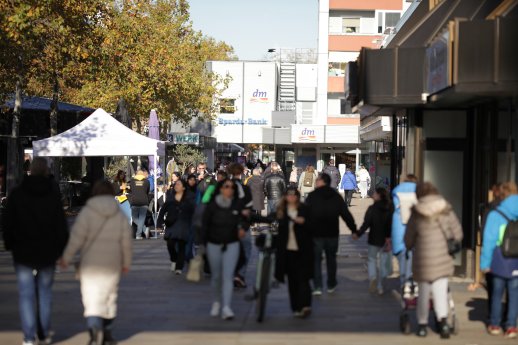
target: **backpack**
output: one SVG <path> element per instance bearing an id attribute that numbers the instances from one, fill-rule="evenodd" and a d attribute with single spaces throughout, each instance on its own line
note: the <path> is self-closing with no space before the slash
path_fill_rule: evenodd
<path id="1" fill-rule="evenodd" d="M 306 187 L 313 187 L 313 174 L 311 174 L 307 172 L 304 173 L 303 186 Z"/>
<path id="2" fill-rule="evenodd" d="M 500 238 L 498 244 L 501 248 L 502 254 L 505 258 L 518 258 L 518 220 L 512 220 L 507 217 L 503 212 L 498 209 L 494 210 L 504 217 L 508 223 L 502 226 L 500 230 Z"/>

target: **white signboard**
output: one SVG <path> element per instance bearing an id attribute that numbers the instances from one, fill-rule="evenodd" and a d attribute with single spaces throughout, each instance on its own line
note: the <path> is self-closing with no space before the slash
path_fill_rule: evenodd
<path id="1" fill-rule="evenodd" d="M 324 143 L 324 132 L 325 126 L 297 125 L 292 125 L 291 135 L 291 139 L 293 143 Z"/>

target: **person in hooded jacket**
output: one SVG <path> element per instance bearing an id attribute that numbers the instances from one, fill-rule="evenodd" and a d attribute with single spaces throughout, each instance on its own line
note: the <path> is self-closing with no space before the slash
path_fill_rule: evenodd
<path id="1" fill-rule="evenodd" d="M 312 236 L 306 222 L 308 215 L 308 211 L 307 206 L 300 202 L 300 194 L 296 187 L 289 187 L 285 195 L 279 204 L 275 215 L 279 223 L 279 229 L 275 265 L 275 278 L 282 283 L 287 275 L 291 309 L 295 317 L 304 318 L 310 315 L 311 311 L 311 292 L 310 281 L 313 276 L 313 268 L 314 264 Z"/>
<path id="2" fill-rule="evenodd" d="M 118 287 L 121 276 L 129 271 L 132 253 L 131 244 L 131 229 L 114 196 L 112 185 L 107 181 L 99 181 L 94 185 L 92 196 L 79 214 L 72 228 L 70 240 L 60 260 L 61 267 L 65 269 L 72 261 L 76 253 L 80 252 L 79 275 L 84 313 L 90 336 L 89 345 L 113 345 L 117 343 L 113 338 L 111 333 L 115 317 L 116 319 Z"/>
<path id="3" fill-rule="evenodd" d="M 24 340 L 23 344 L 28 345 L 36 343 L 37 333 L 40 340 L 50 342 L 50 325 L 52 298 L 52 288 L 56 261 L 61 255 L 69 237 L 58 185 L 49 176 L 49 170 L 45 159 L 36 157 L 31 164 L 29 176 L 25 176 L 21 184 L 14 189 L 9 195 L 2 219 L 3 238 L 6 250 L 11 251 L 17 278 L 19 299 L 19 309 Z M 38 332 L 37 320 L 39 320 L 40 331 Z M 35 308 L 37 299 L 39 308 Z"/>
<path id="4" fill-rule="evenodd" d="M 316 185 L 316 189 L 307 196 L 306 203 L 309 209 L 309 221 L 308 225 L 313 235 L 314 249 L 314 262 L 313 295 L 318 296 L 322 294 L 322 254 L 325 253 L 327 269 L 327 292 L 332 294 L 335 290 L 337 285 L 336 273 L 337 269 L 336 255 L 338 251 L 339 237 L 339 216 L 344 220 L 353 233 L 357 232 L 357 228 L 353 217 L 349 211 L 347 205 L 344 200 L 335 188 L 330 187 L 331 177 L 326 174 L 322 174 L 317 178 Z"/>
<path id="5" fill-rule="evenodd" d="M 130 187 L 131 193 L 129 197 L 130 202 L 132 211 L 132 218 L 137 227 L 136 235 L 136 239 L 142 239 L 145 234 L 145 222 L 149 204 L 149 200 L 150 184 L 144 171 L 138 170 L 135 176 L 131 179 L 130 183 Z"/>
<path id="6" fill-rule="evenodd" d="M 184 180 L 179 180 L 174 187 L 176 193 L 171 199 L 167 200 L 159 212 L 157 225 L 160 229 L 165 223 L 165 229 L 164 240 L 166 240 L 171 263 L 171 271 L 178 275 L 182 274 L 185 262 L 186 248 L 188 242 L 191 237 L 191 222 L 195 207 L 193 197 L 188 194 L 190 193 L 187 189 L 187 184 Z"/>
<path id="7" fill-rule="evenodd" d="M 345 198 L 346 196 L 346 201 L 349 207 L 351 206 L 352 198 L 354 192 L 358 187 L 355 175 L 354 174 L 351 170 L 352 169 L 346 168 L 346 172 L 342 178 L 341 184 L 341 188 L 340 189 L 344 190 Z"/>
<path id="8" fill-rule="evenodd" d="M 427 334 L 427 329 L 430 305 L 430 293 L 433 298 L 434 311 L 439 324 L 439 331 L 441 338 L 449 338 L 450 331 L 447 319 L 449 310 L 448 297 L 448 277 L 454 274 L 453 258 L 449 253 L 447 239 L 452 239 L 459 242 L 463 239 L 463 233 L 460 223 L 451 206 L 439 193 L 435 186 L 428 182 L 418 184 L 416 191 L 418 202 L 412 209 L 412 213 L 408 222 L 404 239 L 407 248 L 414 251 L 413 263 L 413 276 L 419 287 L 419 293 L 417 307 L 418 330 L 417 335 L 424 338 Z"/>
<path id="9" fill-rule="evenodd" d="M 211 281 L 214 291 L 213 302 L 210 315 L 214 317 L 220 316 L 226 320 L 234 319 L 234 314 L 231 308 L 234 275 L 240 253 L 240 239 L 245 238 L 247 225 L 243 220 L 242 212 L 244 207 L 237 194 L 237 187 L 235 182 L 227 178 L 219 182 L 212 199 L 207 205 L 204 213 L 202 226 L 197 243 L 205 245 L 207 255 L 211 271 Z"/>
<path id="10" fill-rule="evenodd" d="M 376 290 L 380 296 L 383 294 L 383 280 L 387 275 L 382 264 L 381 256 L 384 255 L 384 251 L 390 250 L 391 222 L 392 208 L 387 190 L 383 188 L 376 188 L 374 195 L 373 193 L 374 204 L 367 209 L 364 219 L 364 221 L 357 234 L 352 235 L 354 239 L 359 239 L 369 228 L 368 243 L 368 274 L 370 283 L 369 290 L 373 294 Z"/>
<path id="11" fill-rule="evenodd" d="M 503 199 L 499 205 L 488 214 L 485 224 L 483 235 L 483 240 L 480 267 L 483 273 L 491 273 L 492 293 L 490 300 L 490 321 L 487 329 L 489 334 L 494 335 L 499 335 L 503 333 L 501 328 L 502 314 L 502 298 L 506 289 L 508 294 L 507 301 L 507 310 L 505 324 L 505 336 L 508 338 L 516 338 L 518 334 L 517 326 L 518 308 L 518 275 L 515 274 L 518 270 L 518 258 L 507 258 L 503 256 L 499 244 L 509 222 L 518 220 L 518 193 L 516 184 L 513 182 L 506 182 L 500 187 L 501 195 Z"/>
<path id="12" fill-rule="evenodd" d="M 322 173 L 324 173 L 330 176 L 331 180 L 330 184 L 329 186 L 335 190 L 338 186 L 341 180 L 340 172 L 336 166 L 335 167 L 335 163 L 334 159 L 330 159 L 327 166 L 322 170 Z"/>

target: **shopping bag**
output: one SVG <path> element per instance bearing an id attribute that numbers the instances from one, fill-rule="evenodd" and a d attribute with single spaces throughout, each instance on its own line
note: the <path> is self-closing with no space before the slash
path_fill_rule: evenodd
<path id="1" fill-rule="evenodd" d="M 199 252 L 195 257 L 190 260 L 188 272 L 186 276 L 186 280 L 193 282 L 199 282 L 201 279 L 203 268 L 204 261 L 202 256 Z"/>

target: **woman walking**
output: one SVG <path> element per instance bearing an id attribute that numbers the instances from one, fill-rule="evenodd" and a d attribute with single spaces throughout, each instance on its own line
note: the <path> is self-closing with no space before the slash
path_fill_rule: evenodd
<path id="1" fill-rule="evenodd" d="M 299 179 L 298 185 L 300 193 L 302 197 L 302 199 L 305 199 L 309 193 L 313 191 L 315 189 L 315 185 L 317 177 L 314 167 L 312 165 L 308 165 L 305 170 L 301 175 Z"/>
<path id="2" fill-rule="evenodd" d="M 449 338 L 450 332 L 447 321 L 448 313 L 448 277 L 452 275 L 454 271 L 453 259 L 448 250 L 447 238 L 461 242 L 463 235 L 461 225 L 451 206 L 439 193 L 435 186 L 428 182 L 417 185 L 416 194 L 419 202 L 414 206 L 411 217 L 408 222 L 404 239 L 406 248 L 414 250 L 413 263 L 413 279 L 418 282 L 419 294 L 417 306 L 418 330 L 417 335 L 424 338 L 427 334 L 427 329 L 430 300 L 430 294 L 433 294 L 433 306 L 439 325 L 440 338 Z"/>
<path id="3" fill-rule="evenodd" d="M 96 182 L 91 197 L 76 219 L 72 229 L 70 239 L 60 261 L 61 267 L 66 268 L 78 251 L 80 252 L 79 275 L 84 312 L 90 336 L 89 345 L 106 345 L 117 344 L 111 334 L 112 326 L 117 310 L 117 294 L 121 273 L 127 273 L 131 262 L 131 229 L 126 218 L 121 211 L 115 199 L 112 185 L 107 181 Z"/>
<path id="4" fill-rule="evenodd" d="M 158 218 L 158 227 L 163 227 L 165 223 L 165 229 L 164 240 L 166 240 L 171 263 L 171 271 L 178 275 L 182 274 L 185 261 L 186 245 L 191 235 L 191 224 L 194 207 L 193 198 L 189 195 L 187 183 L 182 180 L 178 180 L 174 186 L 175 193 L 173 197 L 167 200 L 160 210 Z"/>
<path id="5" fill-rule="evenodd" d="M 370 228 L 368 239 L 368 274 L 370 283 L 369 290 L 372 293 L 377 292 L 381 296 L 383 293 L 383 280 L 388 273 L 383 267 L 385 263 L 382 258 L 390 260 L 392 256 L 390 252 L 391 251 L 390 244 L 392 207 L 387 190 L 383 188 L 376 188 L 374 195 L 373 193 L 374 204 L 367 209 L 363 223 L 356 235 L 352 234 L 354 239 L 358 239 Z M 390 257 L 386 258 L 387 254 Z"/>
<path id="6" fill-rule="evenodd" d="M 512 273 L 518 271 L 518 258 L 514 257 L 505 257 L 500 246 L 505 232 L 511 230 L 507 229 L 509 222 L 518 220 L 518 193 L 516 184 L 513 182 L 508 182 L 501 185 L 500 189 L 502 200 L 500 204 L 488 213 L 484 229 L 482 250 L 480 267 L 483 273 L 490 273 L 488 284 L 492 287 L 490 299 L 490 321 L 487 329 L 489 334 L 494 335 L 501 335 L 503 332 L 501 327 L 502 317 L 502 298 L 507 288 L 507 311 L 505 321 L 505 337 L 510 338 L 516 338 L 518 334 L 517 326 L 518 308 L 518 277 Z"/>
<path id="7" fill-rule="evenodd" d="M 279 222 L 279 231 L 276 258 L 275 278 L 282 283 L 287 275 L 291 308 L 295 317 L 304 318 L 310 315 L 311 311 L 311 292 L 310 281 L 313 276 L 313 268 L 314 264 L 312 235 L 306 225 L 307 213 L 307 206 L 300 202 L 300 193 L 295 187 L 289 187 L 285 195 L 281 201 L 277 209 L 276 216 Z"/>
<path id="8" fill-rule="evenodd" d="M 237 195 L 235 182 L 227 178 L 218 183 L 212 200 L 207 206 L 203 216 L 203 221 L 200 242 L 206 245 L 206 251 L 211 271 L 211 279 L 214 290 L 213 304 L 210 313 L 211 316 L 216 317 L 220 315 L 224 320 L 229 320 L 234 318 L 234 314 L 231 308 L 231 303 L 234 284 L 234 273 L 238 262 L 240 247 L 239 240 L 245 236 L 245 230 L 246 226 L 243 223 L 242 211 L 243 207 Z"/>

